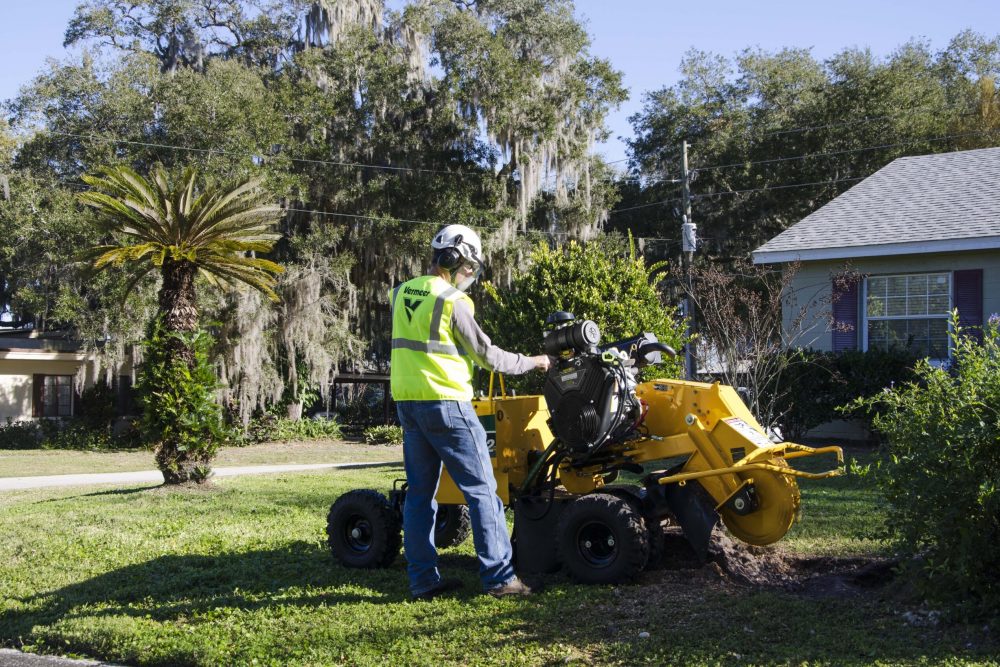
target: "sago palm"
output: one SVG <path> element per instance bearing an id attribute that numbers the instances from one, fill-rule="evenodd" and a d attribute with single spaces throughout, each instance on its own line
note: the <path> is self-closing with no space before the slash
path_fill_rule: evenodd
<path id="1" fill-rule="evenodd" d="M 155 167 L 149 181 L 127 167 L 106 168 L 83 178 L 93 189 L 80 195 L 80 200 L 98 211 L 102 230 L 111 242 L 90 249 L 87 253 L 98 270 L 113 266 L 125 268 L 132 278 L 128 291 L 148 273 L 159 270 L 162 280 L 158 296 L 159 315 L 146 346 L 146 356 L 140 376 L 144 404 L 142 428 L 147 439 L 155 446 L 156 462 L 168 484 L 206 480 L 210 471 L 209 465 L 221 439 L 219 407 L 212 398 L 217 381 L 207 356 L 205 334 L 198 329 L 195 281 L 200 272 L 213 285 L 246 284 L 277 300 L 273 287 L 281 266 L 252 254 L 270 250 L 277 237 L 270 230 L 280 211 L 267 203 L 257 181 L 246 181 L 232 186 L 196 188 L 196 172 L 189 168 L 174 181 L 161 166 Z"/>

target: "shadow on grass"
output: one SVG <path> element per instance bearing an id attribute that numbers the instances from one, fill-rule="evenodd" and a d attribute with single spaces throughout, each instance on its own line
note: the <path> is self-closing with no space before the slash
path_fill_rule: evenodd
<path id="1" fill-rule="evenodd" d="M 384 604 L 398 603 L 409 599 L 405 570 L 399 561 L 391 568 L 373 571 L 350 570 L 336 564 L 328 551 L 317 544 L 298 541 L 279 549 L 206 555 L 166 555 L 141 563 L 121 568 L 62 588 L 17 599 L 20 608 L 9 608 L 0 613 L 0 640 L 30 635 L 33 625 L 47 625 L 75 614 L 78 609 L 87 608 L 86 615 L 126 615 L 164 621 L 193 616 L 219 608 L 254 610 L 274 605 L 311 606 L 361 602 Z"/>
<path id="2" fill-rule="evenodd" d="M 572 648 L 569 657 L 593 652 L 597 662 L 672 664 L 785 664 L 805 661 L 843 665 L 866 665 L 876 660 L 902 662 L 982 655 L 982 645 L 967 653 L 962 644 L 981 638 L 954 636 L 948 628 L 912 628 L 902 622 L 892 602 L 871 597 L 813 598 L 781 591 L 733 585 L 706 571 L 668 570 L 646 573 L 638 584 L 615 586 L 584 586 L 571 584 L 563 573 L 547 577 L 548 591 L 530 598 L 496 601 L 480 594 L 475 556 L 444 550 L 439 563 L 445 576 L 459 575 L 466 587 L 456 595 L 426 603 L 416 612 L 407 612 L 409 597 L 403 558 L 385 570 L 354 570 L 338 566 L 320 542 L 297 541 L 275 549 L 205 555 L 166 555 L 115 570 L 61 588 L 15 600 L 0 615 L 0 642 L 13 643 L 36 634 L 38 628 L 83 616 L 127 616 L 167 623 L 222 611 L 252 612 L 277 607 L 309 608 L 384 604 L 379 623 L 363 623 L 336 637 L 313 630 L 308 622 L 294 632 L 302 641 L 335 642 L 342 656 L 365 658 L 364 650 L 381 651 L 389 664 L 397 647 L 404 656 L 414 637 L 423 636 L 444 642 L 450 662 L 463 663 L 470 657 L 499 655 L 514 638 L 530 651 L 562 644 Z M 467 624 L 487 621 L 501 630 L 477 636 L 478 647 L 467 647 Z M 268 649 L 276 660 L 288 649 L 278 641 Z M 85 642 L 76 648 L 91 653 L 95 648 Z M 363 609 L 344 613 L 372 615 Z"/>

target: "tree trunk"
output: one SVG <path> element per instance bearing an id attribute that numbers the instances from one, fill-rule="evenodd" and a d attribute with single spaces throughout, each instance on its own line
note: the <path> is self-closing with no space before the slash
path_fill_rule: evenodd
<path id="1" fill-rule="evenodd" d="M 161 268 L 162 284 L 158 296 L 159 311 L 163 316 L 163 326 L 167 331 L 188 334 L 197 330 L 198 320 L 195 286 L 196 266 L 187 260 L 176 261 L 167 259 Z M 181 340 L 171 339 L 168 343 L 169 349 L 191 367 L 194 360 L 193 350 Z"/>
<path id="2" fill-rule="evenodd" d="M 176 261 L 167 259 L 161 268 L 162 285 L 158 295 L 159 311 L 163 319 L 163 327 L 168 333 L 191 334 L 198 329 L 198 315 L 196 305 L 195 278 L 198 268 L 187 260 Z M 193 482 L 205 482 L 210 471 L 209 459 L 196 453 L 181 450 L 179 442 L 167 439 L 159 443 L 156 449 L 155 458 L 158 467 L 162 473 L 166 484 L 181 484 Z M 194 368 L 195 356 L 193 347 L 185 339 L 171 336 L 165 342 L 165 347 L 171 358 L 183 361 L 190 368 Z"/>

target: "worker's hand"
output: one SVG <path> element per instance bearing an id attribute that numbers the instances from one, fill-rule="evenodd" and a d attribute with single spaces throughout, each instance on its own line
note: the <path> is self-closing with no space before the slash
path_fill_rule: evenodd
<path id="1" fill-rule="evenodd" d="M 552 364 L 552 358 L 547 355 L 538 355 L 529 358 L 533 361 L 535 365 L 535 370 L 545 371 L 549 370 Z"/>

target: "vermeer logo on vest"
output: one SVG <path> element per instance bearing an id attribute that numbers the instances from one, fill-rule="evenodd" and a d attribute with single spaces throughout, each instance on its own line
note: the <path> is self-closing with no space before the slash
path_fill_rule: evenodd
<path id="1" fill-rule="evenodd" d="M 404 293 L 406 294 L 426 297 L 430 295 L 429 290 L 420 290 L 407 286 L 404 289 Z"/>
<path id="2" fill-rule="evenodd" d="M 412 321 L 412 319 L 414 312 L 419 306 L 423 301 L 422 299 L 416 299 L 404 298 L 404 311 L 409 321 Z"/>

